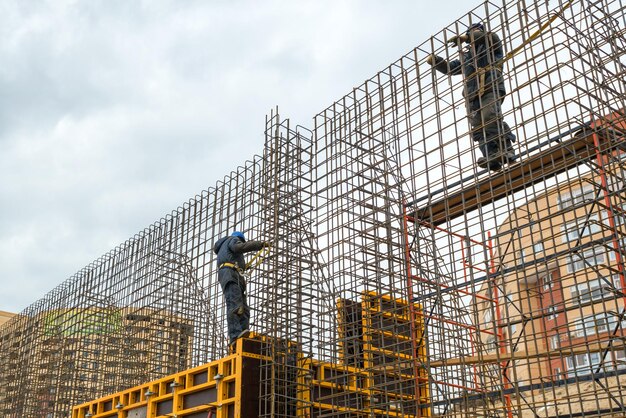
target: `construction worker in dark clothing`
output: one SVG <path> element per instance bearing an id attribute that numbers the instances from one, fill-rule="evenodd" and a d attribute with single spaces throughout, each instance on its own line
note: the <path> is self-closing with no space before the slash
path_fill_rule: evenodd
<path id="1" fill-rule="evenodd" d="M 260 250 L 270 244 L 266 242 L 258 241 L 246 241 L 243 232 L 235 231 L 229 236 L 223 237 L 216 242 L 213 249 L 217 256 L 218 278 L 226 302 L 229 345 L 233 344 L 239 338 L 246 338 L 250 333 L 249 329 L 250 309 L 246 301 L 246 284 L 243 274 L 246 268 L 244 253 Z"/>
<path id="2" fill-rule="evenodd" d="M 457 45 L 464 43 L 468 45 L 462 51 L 460 59 L 447 61 L 443 58 L 433 54 L 427 58 L 427 62 L 440 72 L 451 75 L 464 75 L 464 94 L 470 122 L 472 139 L 477 142 L 483 157 L 478 158 L 477 162 L 480 167 L 498 171 L 502 166 L 515 160 L 512 144 L 515 139 L 508 124 L 503 119 L 501 105 L 506 94 L 502 72 L 497 64 L 503 57 L 503 48 L 501 40 L 495 33 L 486 32 L 482 23 L 475 23 L 470 26 L 465 34 L 453 37 L 447 42 Z"/>

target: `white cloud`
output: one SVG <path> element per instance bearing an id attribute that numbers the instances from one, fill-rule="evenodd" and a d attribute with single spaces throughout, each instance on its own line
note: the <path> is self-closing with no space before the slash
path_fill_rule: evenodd
<path id="1" fill-rule="evenodd" d="M 0 8 L 0 149 L 0 310 L 20 311 L 81 268 L 224 176 L 232 169 L 262 150 L 265 114 L 276 105 L 297 124 L 309 125 L 313 116 L 469 8 L 460 0 L 439 7 L 408 0 L 385 2 L 369 0 L 239 1 L 36 1 L 14 0 L 1 3 Z"/>

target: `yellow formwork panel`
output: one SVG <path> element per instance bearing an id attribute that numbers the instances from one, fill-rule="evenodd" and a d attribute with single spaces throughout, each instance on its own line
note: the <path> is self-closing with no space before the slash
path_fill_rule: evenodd
<path id="1" fill-rule="evenodd" d="M 386 405 L 375 405 L 372 400 L 381 396 L 379 391 L 374 390 L 370 385 L 373 371 L 344 365 L 317 361 L 311 363 L 312 372 L 311 393 L 311 409 L 319 413 L 345 413 L 355 417 L 360 416 L 367 417 L 372 416 L 407 417 L 427 417 L 431 413 L 422 407 L 419 415 L 413 415 L 403 412 L 403 407 L 393 403 L 403 401 L 415 405 L 415 395 L 404 395 L 388 391 L 389 401 Z M 414 382 L 416 378 L 412 375 L 396 375 L 406 381 Z M 427 398 L 422 397 L 418 403 L 422 404 L 429 402 Z"/>
<path id="2" fill-rule="evenodd" d="M 337 313 L 338 334 L 339 352 L 339 357 L 343 364 L 354 366 L 362 365 L 362 341 L 357 338 L 362 334 L 362 311 L 360 303 L 349 299 L 339 299 L 336 301 Z"/>
<path id="3" fill-rule="evenodd" d="M 367 378 L 367 386 L 369 390 L 369 399 L 368 406 L 375 413 L 382 405 L 395 407 L 401 411 L 417 401 L 418 406 L 429 403 L 428 376 L 425 368 L 427 352 L 424 338 L 425 328 L 421 305 L 416 303 L 411 306 L 407 300 L 372 292 L 362 292 L 362 313 L 364 369 L 370 372 Z M 418 416 L 423 417 L 431 416 L 430 408 L 420 407 Z M 411 382 L 414 388 L 412 393 L 407 393 L 403 382 Z M 413 355 L 413 350 L 417 350 L 417 356 Z"/>
<path id="4" fill-rule="evenodd" d="M 381 329 L 373 323 L 372 317 L 410 325 L 410 313 L 406 301 L 365 292 L 359 305 L 360 324 L 363 330 L 363 366 L 322 362 L 305 357 L 297 342 L 277 340 L 253 332 L 248 338 L 238 340 L 231 354 L 219 360 L 73 407 L 72 418 L 124 418 L 135 417 L 158 418 L 253 418 L 258 416 L 260 364 L 271 365 L 271 358 L 264 352 L 274 344 L 286 353 L 297 354 L 296 396 L 297 400 L 295 418 L 305 418 L 332 411 L 356 417 L 377 416 L 431 417 L 430 408 L 419 408 L 419 415 L 410 415 L 400 412 L 429 402 L 426 368 L 418 367 L 418 377 L 415 376 L 416 364 L 425 362 L 427 352 L 424 340 L 418 346 L 418 360 L 405 353 L 395 351 L 376 338 L 386 338 L 394 344 L 415 344 L 411 334 L 405 335 Z M 416 315 L 413 331 L 422 340 L 424 328 L 420 305 L 414 304 Z M 395 379 L 394 386 L 386 387 L 379 382 L 381 376 L 384 383 Z M 419 385 L 419 398 L 412 387 Z M 374 356 L 384 356 L 382 363 Z M 339 309 L 346 302 L 338 301 Z"/>
<path id="5" fill-rule="evenodd" d="M 409 405 L 414 402 L 418 402 L 418 406 L 429 403 L 428 376 L 425 368 L 427 352 L 424 338 L 425 328 L 421 305 L 416 303 L 411 306 L 407 300 L 373 292 L 363 292 L 362 297 L 363 315 L 362 313 L 365 361 L 364 368 L 373 372 L 368 377 L 368 385 L 371 399 L 384 398 L 375 402 L 371 402 L 369 406 L 376 412 L 379 403 L 387 405 L 399 405 L 398 409 L 402 409 L 402 404 Z M 376 380 L 377 375 L 383 375 L 382 380 L 410 381 L 417 386 L 417 393 L 408 394 L 400 393 L 396 390 L 378 390 L 374 388 L 380 386 Z M 431 416 L 431 408 L 421 407 L 418 416 L 423 417 Z M 386 330 L 385 326 L 391 326 L 394 332 Z M 416 347 L 417 356 L 412 355 Z M 410 352 L 405 351 L 410 346 Z M 380 338 L 375 341 L 374 336 Z M 403 351 L 400 347 L 405 347 Z"/>
<path id="6" fill-rule="evenodd" d="M 231 418 L 249 416 L 257 411 L 258 390 L 246 392 L 242 390 L 244 380 L 253 378 L 258 383 L 258 369 L 262 356 L 242 351 L 245 341 L 239 340 L 233 353 L 219 360 L 169 376 L 76 406 L 72 411 L 72 418 L 126 418 L 132 416 L 155 418 L 175 417 L 180 418 Z M 254 334 L 249 338 L 255 338 Z"/>
<path id="7" fill-rule="evenodd" d="M 297 378 L 298 396 L 297 410 L 296 417 L 299 418 L 310 418 L 309 407 L 311 403 L 311 390 L 310 390 L 313 379 L 313 374 L 312 367 L 314 360 L 307 358 L 303 356 L 299 356 L 298 363 L 299 369 Z"/>

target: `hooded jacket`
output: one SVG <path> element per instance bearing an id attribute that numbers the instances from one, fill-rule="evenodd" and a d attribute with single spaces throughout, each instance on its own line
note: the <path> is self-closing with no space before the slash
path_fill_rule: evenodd
<path id="1" fill-rule="evenodd" d="M 213 250 L 217 257 L 217 263 L 218 267 L 225 263 L 232 263 L 237 265 L 242 272 L 246 266 L 244 254 L 248 252 L 257 251 L 264 247 L 265 242 L 259 241 L 245 241 L 238 237 L 232 236 L 228 236 L 219 239 L 214 245 Z M 218 278 L 223 288 L 231 281 L 238 281 L 240 277 L 239 273 L 235 269 L 223 267 L 219 269 Z"/>
<path id="2" fill-rule="evenodd" d="M 464 96 L 469 100 L 474 100 L 478 98 L 479 94 L 493 91 L 499 93 L 501 98 L 507 95 L 501 70 L 493 65 L 503 58 L 504 52 L 500 38 L 495 33 L 489 32 L 480 32 L 477 36 L 472 34 L 473 38 L 468 46 L 463 52 L 460 59 L 448 61 L 439 56 L 435 57 L 434 68 L 442 73 L 450 75 L 456 75 L 463 74 L 464 78 Z M 485 70 L 484 77 L 481 77 L 477 69 L 491 67 L 487 70 Z"/>

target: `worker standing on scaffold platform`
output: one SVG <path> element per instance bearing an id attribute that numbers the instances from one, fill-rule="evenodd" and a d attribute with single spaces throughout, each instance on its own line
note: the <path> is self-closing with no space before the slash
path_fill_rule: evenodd
<path id="1" fill-rule="evenodd" d="M 229 340 L 229 346 L 233 345 L 238 338 L 246 338 L 250 333 L 249 329 L 250 309 L 246 301 L 246 282 L 243 274 L 247 267 L 244 257 L 244 253 L 261 250 L 270 246 L 268 242 L 258 241 L 246 241 L 243 232 L 235 231 L 229 236 L 220 238 L 214 245 L 213 250 L 217 256 L 218 278 L 226 303 Z"/>
<path id="2" fill-rule="evenodd" d="M 450 38 L 447 42 L 455 45 L 468 44 L 461 53 L 461 58 L 449 61 L 433 54 L 427 58 L 427 62 L 440 72 L 451 75 L 464 74 L 464 93 L 471 129 L 472 139 L 477 142 L 483 157 L 478 158 L 477 162 L 480 167 L 498 171 L 502 166 L 515 160 L 512 144 L 515 139 L 508 124 L 503 121 L 501 106 L 506 94 L 501 68 L 501 61 L 503 57 L 503 49 L 501 40 L 495 33 L 486 32 L 482 23 L 475 23 L 470 26 L 464 34 Z"/>

